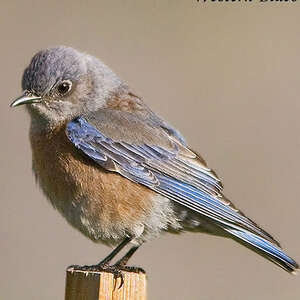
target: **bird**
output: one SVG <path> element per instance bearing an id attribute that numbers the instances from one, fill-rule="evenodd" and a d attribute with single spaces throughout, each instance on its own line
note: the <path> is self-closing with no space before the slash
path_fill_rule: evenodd
<path id="1" fill-rule="evenodd" d="M 41 50 L 33 56 L 22 77 L 22 95 L 11 103 L 11 107 L 25 105 L 30 117 L 30 140 L 32 152 L 32 167 L 36 180 L 46 197 L 71 225 L 93 241 L 116 247 L 111 253 L 97 264 L 90 266 L 76 266 L 85 270 L 109 270 L 122 279 L 122 270 L 130 268 L 127 264 L 130 258 L 142 244 L 151 240 L 166 232 L 172 233 L 193 232 L 205 233 L 232 239 L 252 250 L 290 273 L 295 273 L 299 267 L 296 261 L 283 251 L 278 241 L 239 210 L 224 196 L 222 183 L 217 175 L 197 152 L 190 148 L 181 133 L 150 109 L 141 97 L 134 92 L 131 87 L 98 58 L 70 47 L 58 46 Z M 126 245 L 131 245 L 127 253 L 112 265 L 112 261 Z"/>

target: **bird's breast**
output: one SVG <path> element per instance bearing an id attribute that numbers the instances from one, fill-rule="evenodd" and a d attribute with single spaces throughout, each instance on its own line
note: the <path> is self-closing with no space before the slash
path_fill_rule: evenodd
<path id="1" fill-rule="evenodd" d="M 159 218 L 159 214 L 164 214 L 169 205 L 169 200 L 161 198 L 152 191 L 123 177 L 118 174 L 106 171 L 75 148 L 65 135 L 65 125 L 48 132 L 38 132 L 31 130 L 30 138 L 32 147 L 33 163 L 33 170 L 42 189 L 55 208 L 57 208 L 72 225 L 94 240 L 102 239 L 109 241 L 122 239 L 126 234 L 138 235 L 145 230 L 145 227 L 156 227 L 149 224 L 151 218 Z M 167 224 L 160 224 L 162 228 Z M 158 203 L 162 207 L 157 207 Z"/>

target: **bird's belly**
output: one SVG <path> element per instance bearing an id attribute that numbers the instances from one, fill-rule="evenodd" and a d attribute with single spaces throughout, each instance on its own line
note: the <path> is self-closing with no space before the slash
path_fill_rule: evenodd
<path id="1" fill-rule="evenodd" d="M 45 195 L 67 220 L 70 224 L 95 241 L 101 240 L 107 243 L 113 244 L 129 235 L 145 240 L 156 235 L 171 224 L 176 226 L 176 219 L 170 201 L 147 188 L 131 181 L 118 174 L 106 171 L 88 158 L 84 157 L 70 142 L 65 135 L 64 127 L 56 132 L 46 135 L 31 134 L 31 140 L 33 155 L 33 169 L 37 179 Z"/>

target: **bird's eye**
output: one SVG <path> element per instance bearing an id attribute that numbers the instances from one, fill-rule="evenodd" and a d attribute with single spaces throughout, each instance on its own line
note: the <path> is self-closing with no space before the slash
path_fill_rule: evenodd
<path id="1" fill-rule="evenodd" d="M 60 93 L 58 94 L 65 95 L 71 90 L 72 86 L 72 82 L 68 80 L 66 80 L 62 82 L 57 86 L 57 91 Z"/>

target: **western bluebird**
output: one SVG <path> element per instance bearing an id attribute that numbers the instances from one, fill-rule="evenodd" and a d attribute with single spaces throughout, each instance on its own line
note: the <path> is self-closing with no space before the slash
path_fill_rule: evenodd
<path id="1" fill-rule="evenodd" d="M 65 217 L 70 224 L 94 241 L 119 246 L 97 265 L 85 268 L 113 270 L 117 276 L 122 276 L 120 270 L 126 266 L 128 260 L 141 244 L 159 235 L 162 231 L 173 232 L 191 231 L 208 233 L 231 238 L 244 245 L 291 273 L 299 268 L 298 264 L 291 258 L 285 254 L 276 240 L 236 208 L 222 193 L 222 184 L 214 171 L 210 169 L 200 155 L 189 148 L 181 134 L 148 108 L 141 98 L 133 93 L 130 87 L 97 58 L 67 47 L 60 46 L 37 52 L 24 72 L 22 82 L 23 95 L 12 103 L 14 107 L 25 103 L 31 118 L 30 137 L 33 161 L 33 171 L 41 188 L 54 207 Z M 108 265 L 117 253 L 129 242 L 133 243 L 132 248 L 114 265 Z"/>

